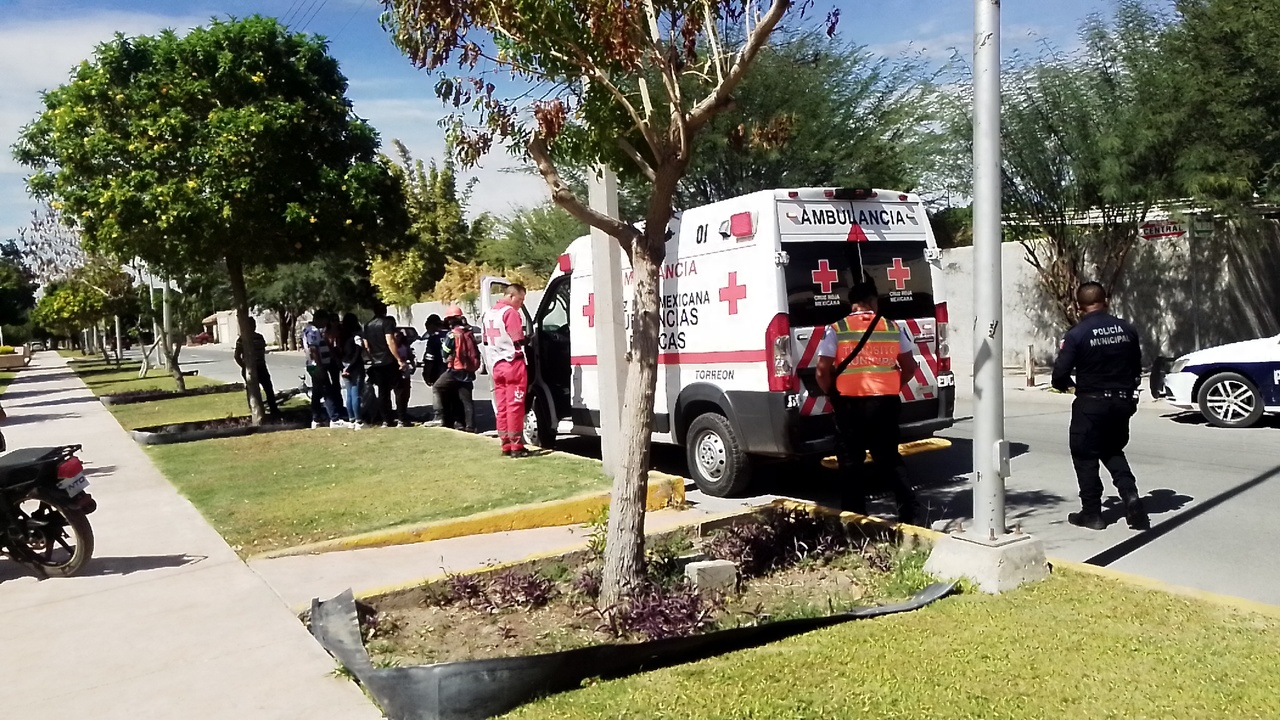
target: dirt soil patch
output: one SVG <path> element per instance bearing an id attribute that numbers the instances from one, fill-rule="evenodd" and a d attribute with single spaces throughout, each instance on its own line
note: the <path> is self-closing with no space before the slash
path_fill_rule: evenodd
<path id="1" fill-rule="evenodd" d="M 691 547 L 678 539 L 649 550 L 650 585 L 620 607 L 602 612 L 593 598 L 598 587 L 598 560 L 589 556 L 579 562 L 553 563 L 537 569 L 511 569 L 483 575 L 453 576 L 426 591 L 407 591 L 372 600 L 360 617 L 368 650 L 375 663 L 384 666 L 423 664 L 539 654 L 608 643 L 625 643 L 728 629 L 802 617 L 819 617 L 908 597 L 933 581 L 922 571 L 926 554 L 877 543 L 846 543 L 843 547 L 809 552 L 804 550 L 776 563 L 762 574 L 743 578 L 737 590 L 724 595 L 700 596 L 683 582 L 682 569 Z M 716 550 L 715 535 L 703 548 Z"/>
<path id="2" fill-rule="evenodd" d="M 100 396 L 103 403 L 110 405 L 118 405 L 138 403 L 233 392 L 244 392 L 244 386 L 241 382 L 231 384 L 211 385 L 193 388 L 183 392 L 164 390 L 138 390 Z"/>
<path id="3" fill-rule="evenodd" d="M 248 416 L 236 416 L 199 421 L 140 428 L 136 431 L 163 435 L 211 430 L 224 430 L 245 428 L 253 426 L 252 418 Z M 301 423 L 306 423 L 310 416 L 309 411 L 301 410 L 290 411 L 286 410 L 278 417 L 268 417 L 263 421 L 262 426 L 274 426 L 285 425 L 296 426 Z"/>

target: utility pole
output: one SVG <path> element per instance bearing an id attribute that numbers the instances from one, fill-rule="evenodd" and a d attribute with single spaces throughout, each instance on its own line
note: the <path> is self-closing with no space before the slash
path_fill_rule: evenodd
<path id="1" fill-rule="evenodd" d="M 621 417 L 625 384 L 623 363 L 627 345 L 623 317 L 624 293 L 621 268 L 621 250 L 618 240 L 600 229 L 591 228 L 592 290 L 587 305 L 593 305 L 597 354 L 597 373 L 599 384 L 601 414 L 598 432 L 601 440 L 602 462 L 605 473 L 613 479 L 620 471 L 621 439 Z M 589 203 L 593 210 L 617 219 L 619 213 L 617 176 L 611 169 L 601 165 L 589 181 Z"/>
<path id="2" fill-rule="evenodd" d="M 936 544 L 925 569 L 940 578 L 972 578 L 986 592 L 1002 592 L 1047 576 L 1047 565 L 1042 544 L 1027 534 L 1007 532 L 1005 509 L 1005 481 L 1009 474 L 1009 446 L 1005 436 L 1003 378 L 1001 175 L 1001 91 L 1000 0 L 974 0 L 973 216 L 974 222 L 974 356 L 973 379 L 974 413 L 973 454 L 974 475 L 972 524 L 964 531 L 946 536 Z"/>

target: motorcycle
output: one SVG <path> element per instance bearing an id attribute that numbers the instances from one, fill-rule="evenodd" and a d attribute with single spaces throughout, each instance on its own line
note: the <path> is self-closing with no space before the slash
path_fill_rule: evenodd
<path id="1" fill-rule="evenodd" d="M 91 559 L 94 545 L 93 533 L 87 516 L 96 510 L 97 503 L 87 491 L 89 483 L 82 463 L 76 455 L 81 449 L 80 445 L 40 448 L 22 448 L 0 456 L 0 551 L 13 560 L 29 568 L 42 580 L 51 575 L 69 577 L 81 571 Z"/>

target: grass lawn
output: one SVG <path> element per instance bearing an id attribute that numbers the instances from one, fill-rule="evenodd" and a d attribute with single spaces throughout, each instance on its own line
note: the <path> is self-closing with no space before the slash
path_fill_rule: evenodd
<path id="1" fill-rule="evenodd" d="M 124 429 L 131 429 L 248 415 L 249 411 L 245 393 L 240 391 L 111 406 L 107 407 Z M 307 398 L 296 397 L 281 405 L 282 409 L 308 406 Z"/>
<path id="2" fill-rule="evenodd" d="M 10 370 L 0 371 L 0 393 L 2 393 L 13 380 L 16 379 L 18 371 Z"/>
<path id="3" fill-rule="evenodd" d="M 118 370 L 114 363 L 104 363 L 100 357 L 95 359 L 74 360 L 68 364 L 81 378 L 95 395 L 107 395 L 140 390 L 176 390 L 172 376 L 165 369 L 151 369 L 145 378 L 138 379 L 140 362 L 123 362 Z M 185 384 L 189 388 L 218 384 L 216 381 L 198 376 L 188 376 Z M 70 351 L 77 355 L 79 351 Z"/>
<path id="4" fill-rule="evenodd" d="M 1239 613 L 1158 592 L 1135 589 L 1111 580 L 1059 570 L 1051 580 L 1002 596 L 964 596 L 947 599 L 919 612 L 874 620 L 854 622 L 729 655 L 607 682 L 545 699 L 508 715 L 525 720 L 581 718 L 798 719 L 890 718 L 932 720 L 1012 720 L 1078 718 L 1133 718 L 1165 720 L 1280 717 L 1280 620 Z"/>
<path id="5" fill-rule="evenodd" d="M 562 498 L 609 486 L 595 461 L 555 455 L 514 461 L 502 458 L 494 441 L 435 428 L 384 429 L 305 430 L 148 448 L 160 469 L 195 505 L 233 547 L 246 555 L 409 523 L 447 519 L 503 507 Z"/>

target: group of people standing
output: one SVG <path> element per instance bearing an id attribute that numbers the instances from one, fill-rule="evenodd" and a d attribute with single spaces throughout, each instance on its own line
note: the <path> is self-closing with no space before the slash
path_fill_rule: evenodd
<path id="1" fill-rule="evenodd" d="M 427 384 L 432 387 L 437 418 L 442 426 L 471 433 L 476 433 L 473 393 L 477 373 L 481 365 L 479 351 L 470 325 L 459 306 L 450 306 L 443 317 L 431 314 L 426 323 L 427 333 L 423 364 L 423 376 Z"/>
<path id="2" fill-rule="evenodd" d="M 352 313 L 340 317 L 318 309 L 302 332 L 308 377 L 311 382 L 312 427 L 348 428 L 361 429 L 368 424 L 396 427 L 409 427 L 408 408 L 414 359 L 408 338 L 387 313 L 385 305 L 374 306 L 374 318 L 362 325 Z"/>

